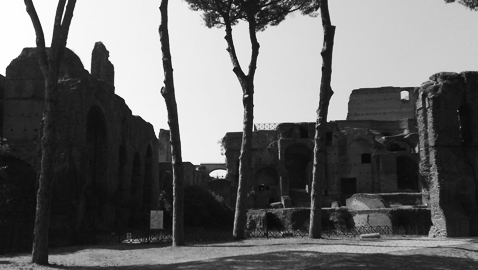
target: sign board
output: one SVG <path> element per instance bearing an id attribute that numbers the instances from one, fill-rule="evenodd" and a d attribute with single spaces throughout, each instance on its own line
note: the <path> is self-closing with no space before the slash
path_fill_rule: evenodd
<path id="1" fill-rule="evenodd" d="M 163 229 L 163 211 L 159 211 L 153 210 L 151 211 L 150 224 L 150 229 Z"/>

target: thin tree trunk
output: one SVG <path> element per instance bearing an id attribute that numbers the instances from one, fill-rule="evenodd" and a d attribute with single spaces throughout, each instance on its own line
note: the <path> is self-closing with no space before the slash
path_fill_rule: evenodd
<path id="1" fill-rule="evenodd" d="M 230 23 L 226 22 L 226 39 L 228 46 L 227 51 L 229 52 L 234 71 L 243 91 L 243 105 L 244 109 L 243 120 L 243 133 L 239 163 L 239 174 L 237 196 L 236 200 L 233 236 L 234 240 L 246 239 L 245 231 L 247 208 L 247 195 L 251 174 L 252 143 L 253 137 L 253 120 L 254 114 L 253 109 L 254 105 L 253 101 L 254 89 L 254 78 L 257 65 L 257 60 L 260 46 L 257 40 L 256 31 L 256 24 L 254 14 L 251 10 L 247 10 L 248 15 L 249 33 L 251 44 L 251 56 L 247 75 L 245 75 L 240 66 L 235 49 L 232 34 L 232 27 Z"/>
<path id="2" fill-rule="evenodd" d="M 323 48 L 321 54 L 323 59 L 319 106 L 317 112 L 317 117 L 314 141 L 315 140 L 313 170 L 313 176 L 311 188 L 311 206 L 310 217 L 309 238 L 321 238 L 321 222 L 322 194 L 321 194 L 323 185 L 326 181 L 327 152 L 325 139 L 328 109 L 330 99 L 333 94 L 331 87 L 332 61 L 332 56 L 335 31 L 335 27 L 331 23 L 328 7 L 328 0 L 321 0 L 321 8 L 320 6 L 324 35 Z"/>
<path id="3" fill-rule="evenodd" d="M 184 214 L 183 189 L 183 171 L 179 125 L 176 99 L 175 98 L 175 93 L 173 75 L 173 70 L 170 49 L 168 27 L 168 15 L 167 11 L 168 7 L 168 0 L 162 0 L 160 5 L 161 19 L 161 23 L 159 30 L 161 44 L 161 48 L 163 56 L 162 59 L 165 79 L 164 82 L 165 86 L 161 89 L 161 93 L 165 100 L 168 113 L 168 122 L 170 129 L 172 163 L 173 171 L 173 203 L 172 246 L 181 246 L 185 245 L 184 236 L 184 226 L 183 218 Z"/>
<path id="4" fill-rule="evenodd" d="M 74 9 L 76 4 L 76 0 L 69 0 L 65 10 L 66 0 L 59 0 L 56 11 L 52 41 L 51 50 L 49 57 L 47 57 L 44 36 L 41 24 L 33 4 L 32 0 L 24 0 L 26 10 L 30 17 L 35 30 L 36 37 L 37 51 L 36 51 L 40 67 L 43 73 L 45 81 L 45 97 L 43 119 L 43 126 L 41 144 L 42 150 L 41 169 L 39 180 L 39 187 L 37 193 L 37 201 L 32 256 L 32 262 L 43 265 L 48 264 L 48 243 L 53 184 L 56 176 L 55 171 L 55 162 L 57 159 L 57 140 L 56 119 L 60 116 L 58 110 L 59 105 L 58 92 L 58 80 L 59 70 L 65 48 Z"/>

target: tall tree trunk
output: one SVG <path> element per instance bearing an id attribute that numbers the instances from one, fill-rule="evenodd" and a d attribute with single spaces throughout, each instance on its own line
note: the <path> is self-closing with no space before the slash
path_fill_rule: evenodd
<path id="1" fill-rule="evenodd" d="M 40 67 L 43 73 L 45 81 L 45 97 L 43 119 L 43 126 L 41 144 L 42 149 L 41 168 L 39 180 L 39 187 L 37 193 L 37 201 L 32 256 L 32 262 L 44 265 L 48 264 L 48 243 L 51 205 L 52 199 L 53 186 L 56 175 L 55 170 L 58 157 L 57 149 L 58 133 L 56 119 L 60 117 L 58 109 L 59 105 L 58 77 L 60 68 L 72 18 L 74 9 L 76 4 L 76 0 L 68 0 L 68 5 L 65 0 L 59 0 L 57 7 L 54 24 L 53 34 L 50 54 L 47 56 L 43 31 L 41 24 L 33 4 L 32 0 L 24 0 L 26 10 L 30 17 L 35 30 L 37 48 L 36 52 L 38 57 Z"/>
<path id="2" fill-rule="evenodd" d="M 185 244 L 184 237 L 184 225 L 183 218 L 184 214 L 183 189 L 183 171 L 179 125 L 176 99 L 175 98 L 175 93 L 173 75 L 173 70 L 170 49 L 168 27 L 168 0 L 162 0 L 160 5 L 161 19 L 161 24 L 159 28 L 161 47 L 163 56 L 162 59 L 165 79 L 164 82 L 165 86 L 161 89 L 161 93 L 165 100 L 168 113 L 168 122 L 170 129 L 172 163 L 173 171 L 173 219 L 172 246 L 182 246 Z"/>
<path id="3" fill-rule="evenodd" d="M 32 262 L 43 265 L 48 264 L 48 244 L 51 206 L 53 185 L 55 177 L 55 162 L 56 154 L 55 154 L 57 138 L 56 137 L 56 129 L 54 108 L 58 106 L 58 99 L 54 97 L 58 90 L 57 75 L 49 72 L 46 84 L 43 120 L 43 135 L 41 141 L 42 150 L 41 169 L 39 180 L 39 187 L 37 193 L 36 218 L 35 220 L 33 246 L 32 253 Z"/>
<path id="4" fill-rule="evenodd" d="M 253 136 L 253 89 L 247 89 L 243 92 L 252 93 L 250 94 L 244 94 L 243 101 L 244 110 L 243 127 L 243 132 L 240 156 L 239 159 L 239 176 L 235 212 L 233 234 L 233 238 L 237 240 L 244 239 L 246 238 L 245 232 L 247 205 L 247 191 L 248 191 L 251 168 L 251 152 Z"/>
<path id="5" fill-rule="evenodd" d="M 248 17 L 249 33 L 251 44 L 251 56 L 247 75 L 245 75 L 240 65 L 236 53 L 232 33 L 232 27 L 230 22 L 226 22 L 226 40 L 228 45 L 227 49 L 233 66 L 233 70 L 241 86 L 243 93 L 243 105 L 244 109 L 243 120 L 243 133 L 239 163 L 239 174 L 234 223 L 233 236 L 234 240 L 246 239 L 245 231 L 247 208 L 247 195 L 251 174 L 252 143 L 253 137 L 253 120 L 254 114 L 253 110 L 254 104 L 253 100 L 254 90 L 254 79 L 259 51 L 260 46 L 257 40 L 255 14 L 252 9 L 247 8 L 246 12 Z"/>
<path id="6" fill-rule="evenodd" d="M 333 94 L 331 87 L 332 61 L 332 56 L 335 31 L 335 27 L 331 23 L 328 7 L 328 0 L 321 0 L 321 8 L 320 6 L 324 34 L 323 47 L 321 54 L 323 59 L 321 85 L 320 88 L 320 98 L 315 129 L 315 135 L 314 139 L 315 143 L 314 151 L 313 176 L 311 187 L 311 206 L 310 217 L 309 238 L 321 238 L 321 214 L 322 202 L 321 204 L 323 183 L 326 182 L 327 155 L 326 142 L 326 131 L 328 108 L 330 99 Z"/>

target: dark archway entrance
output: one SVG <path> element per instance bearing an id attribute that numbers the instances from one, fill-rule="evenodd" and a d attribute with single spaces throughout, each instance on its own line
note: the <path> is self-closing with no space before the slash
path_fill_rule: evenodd
<path id="1" fill-rule="evenodd" d="M 0 156 L 0 254 L 9 252 L 24 251 L 30 251 L 32 246 L 33 230 L 35 215 L 37 180 L 37 176 L 35 170 L 27 163 L 17 158 Z"/>
<path id="2" fill-rule="evenodd" d="M 399 156 L 396 161 L 397 165 L 397 188 L 400 190 L 407 190 L 418 191 L 419 187 L 418 186 L 418 180 L 419 180 L 418 176 L 419 170 L 417 162 L 411 158 L 407 156 Z"/>
<path id="3" fill-rule="evenodd" d="M 285 167 L 288 172 L 289 182 L 289 189 L 304 189 L 309 183 L 307 176 L 307 169 L 308 165 L 312 160 L 313 153 L 307 146 L 301 145 L 291 145 L 286 149 L 285 154 Z"/>
<path id="4" fill-rule="evenodd" d="M 86 137 L 87 141 L 88 161 L 88 174 L 87 187 L 85 191 L 85 210 L 82 224 L 83 228 L 88 230 L 95 229 L 100 221 L 101 217 L 100 210 L 100 205 L 107 200 L 107 128 L 105 116 L 100 108 L 94 105 L 90 110 L 87 117 L 87 132 Z"/>

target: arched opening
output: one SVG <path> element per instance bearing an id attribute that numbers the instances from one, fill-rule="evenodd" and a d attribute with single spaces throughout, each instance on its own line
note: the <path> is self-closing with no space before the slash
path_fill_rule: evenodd
<path id="1" fill-rule="evenodd" d="M 0 156 L 0 253 L 22 250 L 27 250 L 31 248 L 33 227 L 34 227 L 37 183 L 37 178 L 35 170 L 27 163 L 17 158 Z"/>
<path id="2" fill-rule="evenodd" d="M 36 202 L 36 180 L 37 178 L 35 170 L 27 163 L 17 158 L 11 157 L 0 157 L 0 210 L 1 212 L 9 210 L 16 212 L 20 212 L 25 213 L 25 217 L 31 214 L 34 215 Z"/>
<path id="3" fill-rule="evenodd" d="M 227 170 L 225 169 L 214 169 L 216 170 L 212 170 L 209 174 L 210 178 L 213 178 L 210 180 L 219 179 L 225 179 L 227 174 Z"/>
<path id="4" fill-rule="evenodd" d="M 305 189 L 309 182 L 307 178 L 307 166 L 310 161 L 312 161 L 312 152 L 307 146 L 301 145 L 291 145 L 286 149 L 285 154 L 285 167 L 288 173 L 289 181 L 289 189 Z"/>
<path id="5" fill-rule="evenodd" d="M 88 174 L 87 187 L 85 191 L 85 210 L 83 222 L 83 227 L 87 229 L 94 229 L 98 221 L 101 217 L 99 212 L 101 203 L 107 201 L 107 139 L 107 129 L 105 116 L 100 108 L 96 106 L 92 106 L 87 116 L 87 130 L 86 135 L 88 159 Z"/>
<path id="6" fill-rule="evenodd" d="M 405 190 L 418 191 L 418 182 L 419 178 L 418 176 L 419 170 L 417 162 L 411 158 L 407 156 L 400 156 L 396 158 L 397 168 L 397 188 L 400 190 Z"/>

